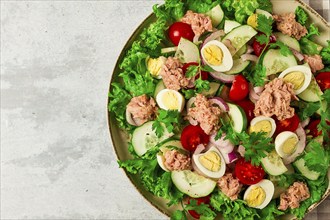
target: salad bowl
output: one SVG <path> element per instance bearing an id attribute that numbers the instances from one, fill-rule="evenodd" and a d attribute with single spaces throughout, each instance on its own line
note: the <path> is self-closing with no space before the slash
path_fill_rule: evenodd
<path id="1" fill-rule="evenodd" d="M 273 8 L 273 12 L 276 14 L 289 12 L 293 12 L 299 6 L 303 8 L 308 14 L 311 20 L 319 29 L 320 35 L 314 38 L 315 42 L 325 47 L 330 35 L 330 24 L 309 6 L 303 2 L 299 0 L 286 1 L 280 0 L 272 0 Z M 117 159 L 121 161 L 129 159 L 133 159 L 128 149 L 128 145 L 127 141 L 130 137 L 126 132 L 120 129 L 113 113 L 108 111 L 108 122 L 111 139 L 113 144 Z M 167 202 L 163 199 L 155 196 L 147 190 L 145 188 L 137 175 L 129 174 L 131 173 L 125 171 L 125 173 L 135 187 L 140 193 L 149 203 L 167 216 L 171 216 L 174 211 L 178 209 L 176 205 L 168 207 Z M 119 75 L 120 71 L 120 64 L 123 60 L 127 52 L 134 42 L 144 29 L 157 20 L 156 17 L 153 13 L 147 17 L 133 33 L 125 45 L 120 55 L 119 56 L 111 77 L 109 92 L 112 88 L 111 84 L 115 82 L 121 82 Z M 313 204 L 308 208 L 308 212 L 310 212 L 318 206 L 324 200 L 330 195 L 330 183 L 328 188 L 322 197 L 321 200 Z M 291 215 L 287 215 L 282 217 L 285 219 L 292 219 L 295 217 Z M 330 179 L 330 169 L 328 172 L 328 179 Z"/>

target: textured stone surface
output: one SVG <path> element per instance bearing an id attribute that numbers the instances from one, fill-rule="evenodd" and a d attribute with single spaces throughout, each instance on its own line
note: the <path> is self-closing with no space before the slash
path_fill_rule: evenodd
<path id="1" fill-rule="evenodd" d="M 116 60 L 125 42 L 143 19 L 151 13 L 151 6 L 159 1 L 150 0 L 146 1 L 1 1 L 1 219 L 167 219 L 140 196 L 124 174 L 118 167 L 109 137 L 106 117 L 107 93 L 110 76 Z M 315 212 L 310 219 L 318 219 Z M 329 201 L 322 210 L 329 206 Z"/>

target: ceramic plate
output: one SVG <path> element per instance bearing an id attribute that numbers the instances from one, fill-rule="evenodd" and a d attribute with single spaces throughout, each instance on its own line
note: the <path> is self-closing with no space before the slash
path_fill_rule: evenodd
<path id="1" fill-rule="evenodd" d="M 275 14 L 277 14 L 289 12 L 293 12 L 297 6 L 302 6 L 308 13 L 311 19 L 319 28 L 321 35 L 315 39 L 317 43 L 326 46 L 326 40 L 328 40 L 330 35 L 330 25 L 316 12 L 310 7 L 301 1 L 277 0 L 273 0 L 273 10 Z M 127 144 L 128 136 L 124 132 L 119 129 L 116 121 L 112 113 L 108 113 L 108 121 L 110 133 L 115 152 L 117 156 L 118 160 L 122 160 L 131 159 L 130 152 L 129 154 Z M 138 178 L 134 175 L 132 175 L 125 171 L 128 177 L 132 183 L 145 199 L 149 201 L 153 206 L 166 215 L 170 216 L 173 211 L 177 209 L 176 207 L 167 207 L 165 200 L 156 197 L 152 194 L 145 190 Z M 133 33 L 124 47 L 118 59 L 114 69 L 110 83 L 119 81 L 118 75 L 120 72 L 119 65 L 122 61 L 127 51 L 131 46 L 134 41 L 137 37 L 141 33 L 143 29 L 156 20 L 156 18 L 153 13 L 147 17 Z M 322 200 L 315 204 L 310 207 L 309 212 L 322 202 L 330 193 L 330 186 L 327 191 L 324 195 Z"/>

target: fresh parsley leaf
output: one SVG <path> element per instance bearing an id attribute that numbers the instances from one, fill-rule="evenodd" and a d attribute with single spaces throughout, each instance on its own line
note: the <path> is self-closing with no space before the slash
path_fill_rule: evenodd
<path id="1" fill-rule="evenodd" d="M 320 105 L 322 106 L 321 111 L 321 120 L 319 126 L 318 124 L 318 129 L 321 130 L 324 138 L 326 148 L 330 148 L 330 138 L 328 134 L 329 134 L 330 128 L 330 124 L 328 124 L 330 121 L 330 89 L 326 89 L 321 97 L 323 101 L 324 99 L 325 105 L 326 106 Z"/>
<path id="2" fill-rule="evenodd" d="M 269 38 L 272 33 L 272 27 L 273 21 L 272 17 L 267 18 L 266 16 L 262 14 L 258 14 L 257 19 L 257 30 L 265 34 L 267 38 L 267 41 L 264 43 L 261 44 L 267 44 L 269 42 Z M 258 42 L 262 43 L 259 40 L 259 38 L 257 38 Z M 265 40 L 264 38 L 263 40 Z"/>
<path id="3" fill-rule="evenodd" d="M 305 26 L 306 23 L 308 19 L 308 15 L 304 10 L 302 7 L 298 6 L 295 11 L 295 13 L 296 17 L 295 17 L 297 22 L 304 26 Z"/>
<path id="4" fill-rule="evenodd" d="M 307 103 L 308 102 L 299 101 L 299 109 L 300 111 L 298 113 L 300 120 L 302 121 L 313 115 L 320 107 L 320 103 L 318 102 L 314 102 L 316 103 L 311 102 Z"/>
<path id="5" fill-rule="evenodd" d="M 213 220 L 216 216 L 217 214 L 212 210 L 208 204 L 200 203 L 202 204 L 197 204 L 197 200 L 191 199 L 189 205 L 188 203 L 185 207 L 186 210 L 193 210 L 199 214 L 200 215 L 200 219 L 209 220 Z"/>
<path id="6" fill-rule="evenodd" d="M 330 65 L 330 40 L 328 40 L 327 43 L 328 43 L 327 47 L 324 47 L 321 52 L 320 55 L 322 56 L 322 60 L 324 64 L 329 65 Z"/>
<path id="7" fill-rule="evenodd" d="M 193 89 L 183 89 L 180 91 L 184 94 L 185 98 L 185 99 L 189 99 L 195 96 L 196 95 L 196 91 Z"/>
<path id="8" fill-rule="evenodd" d="M 171 216 L 170 220 L 186 220 L 189 218 L 187 218 L 185 210 L 176 210 Z"/>
<path id="9" fill-rule="evenodd" d="M 280 53 L 284 56 L 288 56 L 289 54 L 293 54 L 292 53 L 289 47 L 280 41 L 276 41 L 276 42 L 270 44 L 270 48 L 277 48 L 277 46 L 280 50 Z"/>
<path id="10" fill-rule="evenodd" d="M 262 35 L 258 35 L 255 37 L 257 41 L 258 42 L 262 45 L 264 45 L 268 44 L 270 40 L 268 36 L 261 34 Z"/>
<path id="11" fill-rule="evenodd" d="M 309 39 L 315 35 L 319 36 L 320 34 L 319 29 L 318 31 L 318 27 L 315 26 L 314 23 L 310 25 L 308 29 L 308 33 L 305 37 Z"/>
<path id="12" fill-rule="evenodd" d="M 214 71 L 210 66 L 206 65 L 201 65 L 200 69 L 203 71 L 210 72 L 214 72 Z"/>
<path id="13" fill-rule="evenodd" d="M 302 157 L 305 161 L 305 166 L 306 166 L 311 170 L 324 174 L 326 173 L 329 166 L 329 155 L 328 153 L 320 143 L 314 140 L 313 140 L 306 145 L 306 149 L 305 153 Z"/>
<path id="14" fill-rule="evenodd" d="M 250 70 L 246 71 L 243 72 L 243 75 L 255 86 L 262 86 L 265 84 L 266 76 L 266 67 L 261 64 L 262 63 L 257 63 L 257 65 L 253 66 Z"/>
<path id="15" fill-rule="evenodd" d="M 202 80 L 201 77 L 196 80 L 195 81 L 195 86 L 198 94 L 199 93 L 200 93 L 204 91 L 209 91 L 210 87 L 209 81 L 207 80 Z"/>
<path id="16" fill-rule="evenodd" d="M 189 78 L 195 77 L 198 72 L 199 67 L 194 65 L 190 65 L 187 69 L 186 73 L 185 74 L 186 77 Z"/>
<path id="17" fill-rule="evenodd" d="M 166 128 L 169 133 L 174 132 L 175 127 L 176 128 L 178 129 L 181 124 L 181 115 L 179 111 L 175 110 L 167 110 L 159 109 L 158 112 L 156 120 L 153 123 L 152 128 L 155 132 L 157 136 L 157 137 L 161 137 L 163 135 L 164 131 L 164 127 Z"/>

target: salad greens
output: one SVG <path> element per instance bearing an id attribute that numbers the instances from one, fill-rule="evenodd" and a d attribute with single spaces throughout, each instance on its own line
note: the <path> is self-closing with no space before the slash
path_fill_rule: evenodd
<path id="1" fill-rule="evenodd" d="M 184 126 L 188 124 L 185 115 L 176 110 L 158 109 L 149 131 L 147 127 L 145 133 L 154 145 L 147 148 L 144 154 L 138 155 L 132 140 L 128 141 L 128 149 L 133 159 L 118 162 L 119 166 L 132 175 L 137 176 L 146 189 L 156 196 L 166 199 L 168 206 L 181 204 L 182 210 L 176 210 L 170 218 L 174 220 L 188 219 L 192 210 L 199 215 L 200 219 L 209 220 L 214 219 L 219 213 L 227 220 L 238 219 L 261 219 L 272 220 L 289 213 L 296 215 L 299 220 L 303 218 L 310 205 L 320 200 L 326 191 L 329 183 L 327 173 L 330 162 L 330 139 L 329 135 L 330 127 L 330 90 L 326 89 L 323 94 L 318 94 L 317 101 L 299 100 L 291 103 L 301 122 L 308 119 L 320 120 L 316 130 L 323 133 L 317 138 L 307 135 L 306 147 L 297 158 L 305 160 L 305 167 L 319 175 L 316 180 L 310 180 L 296 167 L 292 168 L 297 172 L 288 172 L 275 176 L 267 172 L 267 177 L 277 186 L 287 188 L 297 181 L 307 184 L 310 194 L 309 198 L 301 202 L 298 208 L 290 208 L 284 211 L 278 209 L 280 198 L 274 199 L 265 207 L 260 209 L 250 207 L 240 194 L 239 198 L 233 201 L 228 197 L 217 187 L 209 194 L 210 203 L 200 203 L 198 199 L 191 199 L 177 187 L 170 172 L 166 172 L 159 164 L 159 155 L 167 141 L 175 141 L 181 133 Z M 188 10 L 198 13 L 206 13 L 219 4 L 224 14 L 224 18 L 216 28 L 224 29 L 224 20 L 230 20 L 245 25 L 249 16 L 253 15 L 258 8 L 272 13 L 272 5 L 270 0 L 166 0 L 164 5 L 154 5 L 153 10 L 157 20 L 144 29 L 132 44 L 122 61 L 120 67 L 119 79 L 111 84 L 108 109 L 116 120 L 119 127 L 133 136 L 136 126 L 127 123 L 126 107 L 132 98 L 145 94 L 149 97 L 153 97 L 157 85 L 160 80 L 152 75 L 148 68 L 147 59 L 153 58 L 173 56 L 173 52 L 163 54 L 162 49 L 174 47 L 167 35 L 168 28 L 171 24 L 180 20 Z M 269 49 L 275 49 L 284 57 L 294 57 L 290 46 L 284 42 L 271 40 L 275 28 L 273 19 L 262 14 L 258 14 L 256 18 L 257 25 L 255 29 L 260 33 L 253 38 L 259 45 L 263 45 L 259 58 L 242 69 L 239 73 L 244 76 L 253 87 L 262 87 L 271 80 L 267 75 L 267 69 L 263 62 L 265 55 Z M 275 149 L 274 138 L 268 137 L 266 132 L 250 132 L 244 127 L 239 133 L 235 128 L 235 119 L 226 112 L 226 117 L 220 119 L 221 126 L 218 130 L 214 141 L 218 141 L 223 135 L 233 145 L 237 146 L 241 145 L 245 147 L 244 161 L 250 161 L 253 166 L 262 165 L 262 159 Z M 326 48 L 314 42 L 314 37 L 320 35 L 318 27 L 309 21 L 309 17 L 302 7 L 298 7 L 295 11 L 296 20 L 302 25 L 307 27 L 308 33 L 297 42 L 302 54 L 311 55 L 320 55 L 325 66 L 324 71 L 330 71 L 330 39 Z M 193 87 L 179 90 L 186 100 L 204 92 L 208 92 L 212 89 L 210 82 L 220 84 L 220 88 L 210 97 L 225 95 L 224 89 L 229 83 L 220 82 L 216 79 L 203 80 L 201 70 L 210 73 L 214 72 L 213 67 L 199 60 L 197 65 L 190 65 L 185 72 L 187 78 L 195 78 Z M 161 139 L 165 133 L 172 133 L 176 135 L 166 140 Z M 173 145 L 166 148 L 182 151 L 178 146 Z M 199 40 L 205 40 L 208 36 L 204 33 Z M 308 127 L 304 132 L 309 132 Z M 155 137 L 151 136 L 154 131 Z"/>

